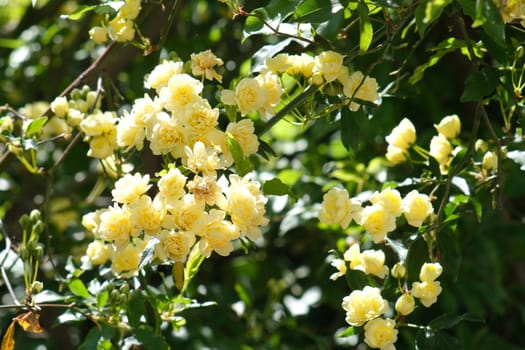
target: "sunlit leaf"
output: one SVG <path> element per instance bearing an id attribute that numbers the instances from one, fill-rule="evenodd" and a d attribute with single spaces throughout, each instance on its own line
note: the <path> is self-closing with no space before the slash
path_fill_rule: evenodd
<path id="1" fill-rule="evenodd" d="M 78 279 L 74 279 L 68 283 L 68 287 L 72 294 L 83 298 L 90 298 L 90 295 L 88 290 L 82 280 Z"/>
<path id="2" fill-rule="evenodd" d="M 2 342 L 0 349 L 1 350 L 13 350 L 14 348 L 15 343 L 14 338 L 15 325 L 15 321 L 11 322 L 11 323 L 3 337 Z"/>
<path id="3" fill-rule="evenodd" d="M 373 27 L 369 19 L 368 8 L 365 2 L 360 2 L 358 8 L 360 28 L 360 33 L 359 46 L 361 52 L 366 52 L 370 46 L 373 38 Z"/>
<path id="4" fill-rule="evenodd" d="M 271 179 L 272 180 L 265 181 L 262 187 L 263 193 L 267 195 L 285 195 L 290 193 L 290 188 L 287 184 L 283 183 L 278 177 Z"/>
<path id="5" fill-rule="evenodd" d="M 46 117 L 42 117 L 31 121 L 26 130 L 26 137 L 31 137 L 36 134 L 40 132 L 47 121 L 49 119 Z"/>
<path id="6" fill-rule="evenodd" d="M 176 261 L 173 266 L 172 270 L 172 274 L 175 284 L 176 287 L 180 290 L 183 288 L 184 284 L 184 265 L 181 261 Z"/>

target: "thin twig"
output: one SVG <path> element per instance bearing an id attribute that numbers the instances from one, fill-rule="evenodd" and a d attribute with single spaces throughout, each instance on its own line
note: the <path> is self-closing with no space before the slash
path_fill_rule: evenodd
<path id="1" fill-rule="evenodd" d="M 0 268 L 2 276 L 7 287 L 10 295 L 16 305 L 20 305 L 20 303 L 17 299 L 6 272 L 4 266 L 5 263 L 7 259 L 8 254 L 11 248 L 11 241 L 8 236 L 4 225 L 3 220 L 0 219 L 0 227 L 4 236 L 4 239 L 6 243 L 6 246 L 4 250 L 4 256 L 1 263 L 0 264 Z"/>

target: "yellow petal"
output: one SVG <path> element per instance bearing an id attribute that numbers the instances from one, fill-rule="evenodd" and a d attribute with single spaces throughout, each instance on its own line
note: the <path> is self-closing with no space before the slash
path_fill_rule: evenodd
<path id="1" fill-rule="evenodd" d="M 13 321 L 8 328 L 3 338 L 0 350 L 13 350 L 14 348 L 15 343 L 14 338 L 15 325 L 15 321 L 13 319 Z"/>

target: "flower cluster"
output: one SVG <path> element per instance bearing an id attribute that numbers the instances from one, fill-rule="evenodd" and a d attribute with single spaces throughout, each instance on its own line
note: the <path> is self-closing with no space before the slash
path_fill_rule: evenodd
<path id="1" fill-rule="evenodd" d="M 354 198 L 350 198 L 348 192 L 344 189 L 336 187 L 329 191 L 324 195 L 319 214 L 319 218 L 322 223 L 333 225 L 339 225 L 345 229 L 352 220 L 363 227 L 364 230 L 370 234 L 374 243 L 382 243 L 386 238 L 388 233 L 396 230 L 396 219 L 403 215 L 409 225 L 416 227 L 421 227 L 424 221 L 432 215 L 433 211 L 433 207 L 428 195 L 420 193 L 416 190 L 412 190 L 403 199 L 397 189 L 387 188 L 380 192 L 373 193 L 369 200 L 370 204 L 363 207 L 361 202 Z"/>
<path id="2" fill-rule="evenodd" d="M 445 175 L 448 171 L 448 167 L 452 159 L 453 148 L 449 140 L 456 138 L 459 134 L 461 130 L 461 123 L 459 117 L 456 115 L 451 115 L 443 118 L 438 125 L 435 125 L 436 130 L 438 131 L 438 135 L 431 138 L 429 154 L 439 163 L 441 172 Z"/>
<path id="3" fill-rule="evenodd" d="M 408 149 L 415 143 L 416 139 L 416 131 L 414 126 L 410 120 L 405 117 L 392 131 L 386 138 L 388 144 L 386 156 L 387 160 L 393 164 L 401 163 L 407 160 Z"/>
<path id="4" fill-rule="evenodd" d="M 221 95 L 222 102 L 227 105 L 237 105 L 243 116 L 253 111 L 259 111 L 263 117 L 272 116 L 283 92 L 278 76 L 286 74 L 297 79 L 306 79 L 308 83 L 317 85 L 328 84 L 338 84 L 350 109 L 354 111 L 360 108 L 360 101 L 377 102 L 379 98 L 377 81 L 373 78 L 364 75 L 359 71 L 350 73 L 349 69 L 344 64 L 344 56 L 334 51 L 325 51 L 316 56 L 312 56 L 305 53 L 294 55 L 282 53 L 270 58 L 266 59 L 265 64 L 257 78 L 243 78 L 238 82 L 233 90 L 224 90 Z"/>
<path id="5" fill-rule="evenodd" d="M 420 270 L 419 281 L 412 283 L 412 289 L 407 288 L 408 279 L 414 280 L 414 276 L 407 276 L 404 258 L 400 257 L 400 261 L 390 269 L 386 262 L 385 252 L 381 249 L 361 249 L 360 245 L 354 241 L 341 256 L 332 260 L 330 264 L 337 269 L 329 278 L 335 280 L 354 271 L 360 271 L 376 281 L 371 285 L 359 286 L 353 284 L 351 293 L 342 299 L 342 307 L 346 312 L 346 322 L 351 326 L 364 328 L 364 342 L 371 348 L 387 349 L 394 350 L 397 339 L 398 326 L 404 322 L 404 317 L 412 313 L 416 306 L 415 297 L 425 307 L 431 306 L 436 300 L 441 291 L 440 283 L 436 281 L 442 271 L 440 263 L 424 263 Z M 380 192 L 374 192 L 368 200 L 369 204 L 364 206 L 359 200 L 350 197 L 347 191 L 338 186 L 328 191 L 324 196 L 319 213 L 320 222 L 331 225 L 339 225 L 345 229 L 353 221 L 371 235 L 374 244 L 381 244 L 387 242 L 387 235 L 398 227 L 398 219 L 403 218 L 408 226 L 419 228 L 432 217 L 434 210 L 428 195 L 412 190 L 403 197 L 397 189 L 386 188 Z M 381 294 L 383 289 L 379 286 L 382 280 L 386 289 L 387 282 L 392 287 L 391 278 L 399 279 L 398 288 L 393 291 L 398 300 L 386 300 Z M 392 317 L 393 312 L 390 305 L 394 305 L 396 317 Z M 392 141 L 400 144 L 400 138 Z"/>
<path id="6" fill-rule="evenodd" d="M 135 25 L 134 21 L 140 13 L 141 7 L 141 0 L 126 0 L 119 3 L 120 7 L 118 9 L 116 15 L 111 19 L 108 14 L 103 21 L 101 26 L 94 26 L 89 32 L 90 37 L 95 43 L 100 44 L 104 43 L 111 39 L 118 42 L 128 42 L 134 40 L 136 31 L 135 30 Z"/>
<path id="7" fill-rule="evenodd" d="M 133 149 L 141 150 L 146 144 L 152 153 L 170 161 L 170 165 L 151 178 L 149 174 L 125 174 L 117 180 L 111 193 L 113 205 L 87 214 L 83 218 L 83 226 L 94 235 L 95 241 L 88 246 L 87 257 L 93 265 L 105 264 L 110 259 L 113 272 L 118 275 L 127 276 L 136 273 L 144 250 L 149 246 L 154 246 L 154 262 L 184 262 L 194 245 L 204 257 L 208 257 L 214 252 L 224 256 L 229 255 L 234 249 L 233 242 L 241 238 L 256 240 L 261 237 L 261 227 L 268 223 L 265 213 L 266 198 L 262 194 L 259 182 L 253 180 L 251 175 L 240 176 L 234 173 L 227 176 L 222 173 L 235 162 L 228 141 L 236 141 L 245 157 L 255 153 L 259 145 L 252 120 L 245 119 L 229 122 L 223 132 L 219 127 L 219 109 L 211 106 L 208 100 L 202 97 L 203 83 L 184 71 L 182 61 L 164 61 L 155 67 L 145 78 L 145 86 L 156 93 L 152 98 L 147 94 L 133 102 L 130 110 L 119 119 L 108 112 L 93 113 L 80 122 L 80 129 L 90 138 L 91 156 L 103 156 L 93 148 L 94 140 L 101 135 L 115 142 L 110 145 L 124 153 Z M 209 51 L 192 55 L 191 69 L 194 75 L 211 80 L 222 80 L 214 68 L 223 63 Z"/>

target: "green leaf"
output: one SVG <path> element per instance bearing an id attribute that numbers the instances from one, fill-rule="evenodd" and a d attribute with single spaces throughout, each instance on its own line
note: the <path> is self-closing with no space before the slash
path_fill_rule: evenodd
<path id="1" fill-rule="evenodd" d="M 320 24 L 317 28 L 317 33 L 327 40 L 332 40 L 336 39 L 337 35 L 341 30 L 341 28 L 344 22 L 344 9 L 341 9 L 331 16 L 329 20 Z"/>
<path id="2" fill-rule="evenodd" d="M 483 320 L 469 313 L 467 313 L 457 316 L 453 316 L 446 314 L 444 314 L 432 320 L 428 325 L 431 328 L 435 330 L 451 329 L 461 322 L 464 321 L 479 322 L 483 322 Z"/>
<path id="3" fill-rule="evenodd" d="M 428 252 L 428 248 L 427 244 L 422 236 L 418 234 L 418 235 L 414 242 L 409 246 L 406 263 L 408 278 L 413 281 L 419 279 L 419 274 L 422 264 L 429 261 Z"/>
<path id="4" fill-rule="evenodd" d="M 365 2 L 360 2 L 358 6 L 359 19 L 360 27 L 360 37 L 359 44 L 361 52 L 366 52 L 370 46 L 373 38 L 373 27 L 369 19 L 368 7 Z"/>
<path id="5" fill-rule="evenodd" d="M 136 327 L 139 325 L 141 317 L 146 314 L 146 309 L 145 304 L 146 298 L 142 295 L 141 290 L 135 290 L 131 295 L 128 303 L 128 307 L 126 313 L 128 317 L 129 323 L 132 327 Z"/>
<path id="6" fill-rule="evenodd" d="M 161 335 L 156 335 L 151 327 L 142 327 L 134 330 L 134 334 L 137 339 L 143 344 L 144 349 L 149 350 L 168 350 L 169 346 Z"/>
<path id="7" fill-rule="evenodd" d="M 453 1 L 451 0 L 425 0 L 420 3 L 417 7 L 415 12 L 416 22 L 416 26 L 421 37 L 423 37 L 429 25 L 440 17 L 444 8 Z"/>
<path id="8" fill-rule="evenodd" d="M 253 170 L 253 165 L 250 161 L 248 157 L 245 157 L 242 148 L 238 142 L 238 141 L 231 137 L 227 137 L 227 141 L 235 163 L 235 167 L 239 176 L 243 176 Z"/>
<path id="9" fill-rule="evenodd" d="M 277 196 L 290 194 L 291 191 L 289 186 L 281 181 L 278 177 L 276 177 L 270 180 L 266 181 L 265 181 L 262 187 L 263 193 L 267 195 L 279 195 Z"/>
<path id="10" fill-rule="evenodd" d="M 458 236 L 449 230 L 441 230 L 437 237 L 437 243 L 441 256 L 441 262 L 448 274 L 452 276 L 452 280 L 456 281 L 459 275 L 463 255 L 461 253 Z"/>
<path id="11" fill-rule="evenodd" d="M 340 337 L 347 337 L 351 336 L 355 334 L 355 330 L 353 326 L 351 326 L 336 334 L 338 335 L 335 336 Z"/>
<path id="12" fill-rule="evenodd" d="M 85 14 L 91 11 L 94 11 L 97 7 L 97 5 L 83 5 L 85 6 L 81 6 L 69 15 L 62 15 L 61 18 L 64 18 L 72 20 L 78 20 L 82 18 Z"/>
<path id="13" fill-rule="evenodd" d="M 364 288 L 365 286 L 370 285 L 370 282 L 368 278 L 367 274 L 360 270 L 357 270 L 348 268 L 345 275 L 347 282 L 349 286 L 352 290 L 358 289 L 360 290 Z"/>
<path id="14" fill-rule="evenodd" d="M 352 158 L 359 146 L 360 136 L 360 127 L 359 121 L 360 123 L 364 117 L 365 119 L 364 111 L 361 109 L 355 112 L 350 111 L 348 108 L 343 108 L 340 113 L 341 117 L 341 140 L 344 147 L 346 148 Z"/>
<path id="15" fill-rule="evenodd" d="M 458 339 L 442 331 L 434 331 L 426 329 L 417 332 L 415 345 L 417 350 L 435 350 L 456 349 L 460 349 L 460 343 Z"/>
<path id="16" fill-rule="evenodd" d="M 97 302 L 97 307 L 100 309 L 102 309 L 106 304 L 109 297 L 109 292 L 106 290 L 105 290 L 98 292 L 96 296 Z"/>
<path id="17" fill-rule="evenodd" d="M 490 0 L 476 0 L 476 16 L 475 20 L 473 24 L 474 27 L 482 25 L 484 31 L 494 40 L 498 43 L 503 46 L 505 41 L 505 24 L 498 8 L 494 1 Z"/>
<path id="18" fill-rule="evenodd" d="M 461 102 L 477 101 L 490 94 L 494 91 L 499 82 L 498 78 L 498 74 L 495 68 L 487 67 L 480 71 L 475 71 L 471 73 L 467 78 L 465 84 L 465 89 L 460 99 Z"/>
<path id="19" fill-rule="evenodd" d="M 87 299 L 91 297 L 84 283 L 79 279 L 74 279 L 68 283 L 68 287 L 70 291 L 73 295 L 81 297 Z"/>
<path id="20" fill-rule="evenodd" d="M 49 119 L 46 117 L 42 117 L 34 120 L 29 124 L 26 130 L 26 137 L 30 138 L 31 137 L 36 134 L 40 132 L 47 121 Z"/>
<path id="21" fill-rule="evenodd" d="M 330 19 L 332 15 L 332 5 L 330 1 L 326 0 L 304 0 L 297 8 L 294 14 L 294 19 L 299 22 L 307 23 L 321 23 L 326 21 Z"/>

